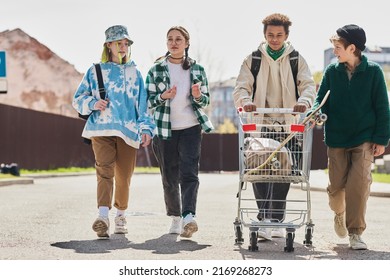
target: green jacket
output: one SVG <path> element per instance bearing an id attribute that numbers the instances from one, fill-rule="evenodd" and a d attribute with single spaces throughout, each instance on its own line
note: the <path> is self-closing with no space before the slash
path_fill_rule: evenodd
<path id="1" fill-rule="evenodd" d="M 171 87 L 170 83 L 170 79 L 166 57 L 156 63 L 149 71 L 146 78 L 146 89 L 148 94 L 149 106 L 153 113 L 157 129 L 156 135 L 163 139 L 167 139 L 171 138 L 170 107 L 170 99 L 165 100 L 161 99 L 161 94 Z M 194 112 L 204 131 L 209 132 L 214 129 L 214 128 L 207 115 L 204 113 L 203 108 L 207 107 L 210 103 L 210 99 L 208 85 L 208 81 L 203 67 L 191 60 L 190 73 L 191 84 L 195 84 L 201 82 L 201 89 L 202 95 L 199 101 L 196 101 L 190 94 L 188 97 L 191 101 Z"/>
<path id="2" fill-rule="evenodd" d="M 351 79 L 349 80 L 344 63 L 334 63 L 329 65 L 326 69 L 317 94 L 313 109 L 318 107 L 327 91 L 330 90 L 330 96 L 321 110 L 328 116 L 324 129 L 326 146 L 345 148 L 357 146 L 365 142 L 369 142 L 387 146 L 389 141 L 390 133 L 390 125 L 389 100 L 383 72 L 378 64 L 367 60 L 367 57 L 363 55 L 361 63 L 357 67 Z"/>

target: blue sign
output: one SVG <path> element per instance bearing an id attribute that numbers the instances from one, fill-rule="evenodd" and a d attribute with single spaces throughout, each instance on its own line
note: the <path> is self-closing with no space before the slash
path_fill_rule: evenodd
<path id="1" fill-rule="evenodd" d="M 5 51 L 0 51 L 0 78 L 5 78 L 6 76 L 6 55 Z"/>

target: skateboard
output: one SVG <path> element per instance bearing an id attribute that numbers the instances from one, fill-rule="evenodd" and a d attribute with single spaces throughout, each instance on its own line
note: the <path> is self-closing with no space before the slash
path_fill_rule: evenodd
<path id="1" fill-rule="evenodd" d="M 258 170 L 263 169 L 266 165 L 270 164 L 275 169 L 280 168 L 280 164 L 276 157 L 277 153 L 299 132 L 304 132 L 298 129 L 291 132 L 280 144 L 268 157 L 263 163 L 255 168 L 248 171 L 247 174 L 249 175 L 254 173 Z M 324 123 L 327 119 L 326 114 L 320 113 L 320 110 L 326 102 L 330 93 L 329 89 L 323 99 L 317 108 L 304 118 L 297 126 L 304 128 L 304 125 L 310 121 L 314 121 L 314 123 L 320 125 Z"/>

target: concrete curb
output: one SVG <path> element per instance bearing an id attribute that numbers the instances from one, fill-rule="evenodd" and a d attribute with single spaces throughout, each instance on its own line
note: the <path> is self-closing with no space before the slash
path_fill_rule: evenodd
<path id="1" fill-rule="evenodd" d="M 15 179 L 12 178 L 8 179 L 0 179 L 0 187 L 2 186 L 6 186 L 20 184 L 33 184 L 34 182 L 35 181 L 31 178 L 19 178 Z"/>

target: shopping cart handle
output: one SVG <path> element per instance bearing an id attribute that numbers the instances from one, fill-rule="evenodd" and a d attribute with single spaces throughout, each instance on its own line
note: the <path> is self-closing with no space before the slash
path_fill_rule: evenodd
<path id="1" fill-rule="evenodd" d="M 256 112 L 266 114 L 277 113 L 284 114 L 288 114 L 297 113 L 299 112 L 294 112 L 293 108 L 258 108 L 257 107 Z"/>

